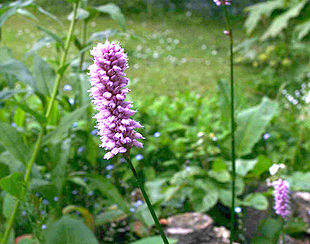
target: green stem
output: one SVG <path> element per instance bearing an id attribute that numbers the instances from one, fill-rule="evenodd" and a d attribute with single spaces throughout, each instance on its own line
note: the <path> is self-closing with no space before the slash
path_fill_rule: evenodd
<path id="1" fill-rule="evenodd" d="M 41 130 L 38 137 L 30 160 L 27 166 L 25 175 L 24 179 L 25 185 L 26 190 L 29 184 L 32 168 L 40 149 L 41 144 L 45 131 L 46 124 Z M 78 3 L 74 3 L 74 13 L 73 18 L 70 25 L 64 50 L 59 67 L 60 68 L 64 66 L 70 45 L 70 43 L 75 25 L 78 6 Z M 20 205 L 20 200 L 16 200 L 16 202 L 10 217 L 3 237 L 0 244 L 6 244 L 8 240 L 11 230 L 13 226 L 15 217 L 18 209 Z M 59 87 L 61 78 L 62 78 L 63 72 L 57 74 L 56 80 L 54 86 L 53 92 L 45 115 L 47 121 L 50 118 L 51 110 L 54 104 Z"/>
<path id="2" fill-rule="evenodd" d="M 234 44 L 233 39 L 233 35 L 232 30 L 226 5 L 224 5 L 225 17 L 226 21 L 227 31 L 229 31 L 230 45 L 230 82 L 231 110 L 231 148 L 232 170 L 232 196 L 231 203 L 232 201 L 231 208 L 231 232 L 230 243 L 232 243 L 235 238 L 235 195 L 236 175 L 235 154 L 235 115 L 234 82 L 234 63 L 233 46 Z"/>
<path id="3" fill-rule="evenodd" d="M 87 35 L 87 26 L 88 20 L 83 20 L 82 27 L 82 48 L 85 48 Z M 85 52 L 82 52 L 80 55 L 80 57 L 79 70 L 82 71 L 83 65 L 85 54 Z"/>
<path id="4" fill-rule="evenodd" d="M 154 221 L 158 229 L 163 240 L 165 244 L 169 244 L 167 237 L 165 235 L 161 225 L 159 222 L 158 218 L 151 203 L 142 183 L 132 163 L 129 157 L 126 156 L 125 158 L 129 165 L 129 166 L 133 173 L 136 179 L 138 185 L 144 197 L 146 203 L 148 207 Z"/>

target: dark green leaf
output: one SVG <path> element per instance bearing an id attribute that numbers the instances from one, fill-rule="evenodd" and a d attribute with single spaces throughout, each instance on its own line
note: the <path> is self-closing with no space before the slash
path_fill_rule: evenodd
<path id="1" fill-rule="evenodd" d="M 268 124 L 278 111 L 278 102 L 272 101 L 265 97 L 260 104 L 254 107 L 245 110 L 238 113 L 237 118 L 236 143 L 236 151 L 238 156 L 241 156 L 249 154 L 254 146 L 259 140 L 264 132 Z"/>
<path id="2" fill-rule="evenodd" d="M 66 135 L 68 130 L 71 128 L 72 128 L 72 124 L 77 121 L 84 115 L 88 108 L 88 106 L 84 106 L 84 107 L 79 108 L 62 118 L 59 124 L 55 130 L 46 135 L 43 139 L 43 144 L 45 144 L 51 141 L 59 141 L 63 139 Z"/>
<path id="3" fill-rule="evenodd" d="M 10 59 L 10 60 L 3 62 L 0 63 L 0 73 L 14 76 L 17 80 L 29 85 L 30 87 L 35 88 L 36 86 L 35 81 L 31 74 L 29 70 L 23 63 L 19 61 L 14 59 Z"/>
<path id="4" fill-rule="evenodd" d="M 132 244 L 160 244 L 164 243 L 161 237 L 162 236 L 152 236 L 154 237 L 150 237 L 144 238 L 140 240 L 133 242 L 129 243 Z M 177 240 L 173 239 L 170 239 L 168 240 L 170 244 L 177 243 Z"/>
<path id="5" fill-rule="evenodd" d="M 94 8 L 100 12 L 105 13 L 110 15 L 112 19 L 114 19 L 122 28 L 124 31 L 126 28 L 126 20 L 119 7 L 116 5 L 112 3 L 104 5 L 102 5 Z"/>
<path id="6" fill-rule="evenodd" d="M 90 14 L 88 11 L 82 8 L 79 8 L 77 12 L 76 20 L 83 20 L 88 18 Z M 70 21 L 72 20 L 73 16 L 73 12 L 71 12 L 68 16 L 67 20 L 68 19 Z"/>
<path id="7" fill-rule="evenodd" d="M 34 67 L 33 71 L 37 82 L 37 89 L 40 93 L 45 95 L 49 97 L 52 92 L 53 86 L 53 84 L 55 81 L 55 73 L 53 68 L 44 60 L 38 56 L 36 55 L 34 59 Z"/>
<path id="8" fill-rule="evenodd" d="M 247 195 L 243 201 L 243 205 L 255 208 L 259 210 L 266 210 L 268 207 L 268 199 L 261 193 L 254 193 Z"/>
<path id="9" fill-rule="evenodd" d="M 61 219 L 53 223 L 47 227 L 45 234 L 47 244 L 56 244 L 54 243 L 61 244 L 99 244 L 91 230 L 80 220 L 74 219 L 68 216 L 63 216 Z"/>
<path id="10" fill-rule="evenodd" d="M 89 178 L 90 184 L 90 188 L 97 189 L 101 191 L 109 200 L 115 204 L 125 213 L 130 213 L 127 203 L 119 192 L 115 185 L 114 185 L 108 180 L 103 177 L 95 175 L 87 175 L 88 180 Z"/>
<path id="11" fill-rule="evenodd" d="M 6 149 L 8 151 L 18 160 L 26 164 L 30 154 L 28 148 L 23 142 L 22 136 L 19 134 L 15 128 L 8 124 L 0 122 L 0 142 Z"/>
<path id="12" fill-rule="evenodd" d="M 262 155 L 260 155 L 257 160 L 257 162 L 255 166 L 254 167 L 251 172 L 252 172 L 254 176 L 258 177 L 259 176 L 263 173 L 268 171 L 269 169 L 273 164 L 272 160 Z"/>
<path id="13" fill-rule="evenodd" d="M 2 210 L 4 217 L 8 219 L 11 215 L 12 211 L 13 210 L 17 200 L 13 196 L 9 194 L 5 194 L 3 202 L 3 208 Z"/>
<path id="14" fill-rule="evenodd" d="M 20 200 L 22 200 L 24 197 L 25 190 L 24 186 L 24 181 L 23 174 L 19 172 L 16 172 L 12 174 L 1 179 L 0 181 L 0 185 L 2 189 L 11 195 L 15 197 Z"/>

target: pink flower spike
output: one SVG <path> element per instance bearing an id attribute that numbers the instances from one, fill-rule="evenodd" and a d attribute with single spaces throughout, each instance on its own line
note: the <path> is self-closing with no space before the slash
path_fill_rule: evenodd
<path id="1" fill-rule="evenodd" d="M 290 198 L 289 193 L 290 195 L 289 186 L 289 181 L 280 179 L 274 182 L 273 181 L 274 191 L 275 205 L 274 207 L 276 214 L 280 216 L 284 219 L 289 216 L 291 212 L 290 205 Z"/>
<path id="2" fill-rule="evenodd" d="M 98 43 L 90 52 L 94 59 L 94 63 L 89 66 L 89 73 L 91 88 L 89 92 L 96 109 L 98 112 L 94 117 L 97 121 L 97 127 L 101 142 L 100 146 L 109 151 L 105 154 L 104 159 L 110 159 L 120 153 L 124 153 L 133 146 L 138 147 L 143 147 L 142 143 L 137 141 L 136 139 L 144 139 L 144 137 L 139 133 L 134 130 L 143 127 L 138 123 L 130 118 L 136 111 L 129 109 L 132 107 L 131 102 L 125 101 L 126 95 L 130 90 L 127 88 L 122 88 L 128 84 L 128 80 L 125 76 L 124 71 L 128 68 L 127 57 L 120 45 L 113 42 L 106 41 L 105 43 Z"/>
<path id="3" fill-rule="evenodd" d="M 231 0 L 213 0 L 214 2 L 217 6 L 226 5 L 226 6 L 231 5 Z"/>

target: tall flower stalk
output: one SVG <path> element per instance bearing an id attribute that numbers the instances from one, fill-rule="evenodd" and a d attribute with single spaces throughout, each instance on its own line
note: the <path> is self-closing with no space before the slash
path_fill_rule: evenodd
<path id="1" fill-rule="evenodd" d="M 273 181 L 275 205 L 274 209 L 277 215 L 278 215 L 282 218 L 283 222 L 283 227 L 287 218 L 291 213 L 290 202 L 290 198 L 289 181 L 280 179 L 274 182 Z M 283 231 L 282 236 L 282 244 L 285 244 L 285 234 Z"/>
<path id="2" fill-rule="evenodd" d="M 137 140 L 145 138 L 142 135 L 134 130 L 142 127 L 139 123 L 129 118 L 137 112 L 132 109 L 132 102 L 126 100 L 126 95 L 130 90 L 126 87 L 128 80 L 124 72 L 128 67 L 127 60 L 127 56 L 119 45 L 113 42 L 106 41 L 104 44 L 100 43 L 90 51 L 94 59 L 94 63 L 89 68 L 89 73 L 91 85 L 90 94 L 92 101 L 98 113 L 93 117 L 97 119 L 97 127 L 101 142 L 100 146 L 108 151 L 104 156 L 105 159 L 110 159 L 119 154 L 123 154 L 132 172 L 143 195 L 155 223 L 165 244 L 169 244 L 157 217 L 152 205 L 140 179 L 130 159 L 130 149 L 133 147 L 143 147 L 143 144 Z"/>
<path id="3" fill-rule="evenodd" d="M 29 185 L 32 168 L 39 152 L 41 146 L 42 140 L 46 130 L 46 124 L 42 126 L 42 127 L 38 137 L 30 160 L 26 168 L 26 172 L 24 178 L 25 187 L 27 191 Z M 72 37 L 76 21 L 77 11 L 79 3 L 75 2 L 73 5 L 74 10 L 73 11 L 73 17 L 71 21 L 64 48 L 58 69 L 60 69 L 65 65 L 67 56 L 69 50 Z M 58 72 L 56 78 L 51 97 L 45 114 L 46 122 L 50 118 L 52 108 L 55 102 L 61 80 L 63 76 L 63 72 Z M 1 244 L 6 244 L 8 240 L 11 230 L 13 226 L 16 214 L 20 205 L 20 200 L 17 199 L 14 206 L 6 227 L 5 232 L 1 241 Z"/>
<path id="4" fill-rule="evenodd" d="M 235 103 L 234 90 L 235 86 L 234 81 L 234 60 L 233 45 L 234 47 L 233 34 L 232 29 L 228 12 L 227 6 L 231 5 L 231 0 L 214 0 L 217 6 L 223 6 L 225 15 L 226 25 L 226 29 L 223 33 L 228 36 L 230 41 L 230 102 L 231 108 L 230 106 L 231 118 L 231 150 L 232 172 L 232 187 L 231 210 L 231 229 L 230 244 L 232 244 L 235 237 L 235 223 L 236 225 L 235 216 L 235 200 L 236 194 L 235 190 L 236 186 L 236 165 L 235 160 L 236 162 L 235 147 L 235 125 L 236 127 L 235 118 Z"/>

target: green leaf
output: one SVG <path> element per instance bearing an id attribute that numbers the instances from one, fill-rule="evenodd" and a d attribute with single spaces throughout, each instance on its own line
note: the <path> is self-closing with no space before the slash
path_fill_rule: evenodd
<path id="1" fill-rule="evenodd" d="M 294 172 L 293 174 L 287 177 L 288 182 L 289 180 L 290 185 L 290 189 L 293 191 L 305 191 L 310 192 L 310 172 Z"/>
<path id="2" fill-rule="evenodd" d="M 43 14 L 56 21 L 60 24 L 62 25 L 62 22 L 57 18 L 58 17 L 54 15 L 49 12 L 41 7 L 37 5 L 36 6 L 37 10 Z"/>
<path id="3" fill-rule="evenodd" d="M 61 219 L 55 222 L 48 226 L 45 233 L 46 243 L 49 244 L 56 244 L 54 243 L 61 244 L 98 244 L 96 238 L 90 229 L 80 220 L 74 219 L 68 216 L 63 216 Z"/>
<path id="4" fill-rule="evenodd" d="M 90 15 L 90 13 L 86 10 L 82 8 L 78 8 L 76 19 L 77 20 L 82 20 L 87 19 Z M 68 19 L 70 22 L 73 18 L 73 12 L 71 12 L 68 16 L 67 20 Z"/>
<path id="5" fill-rule="evenodd" d="M 2 212 L 4 216 L 4 217 L 8 219 L 10 217 L 15 205 L 17 200 L 13 196 L 9 194 L 5 194 L 3 201 L 3 205 Z"/>
<path id="6" fill-rule="evenodd" d="M 106 30 L 92 33 L 92 34 L 89 39 L 88 42 L 99 41 L 104 41 L 115 35 L 121 33 L 117 30 L 112 29 L 108 29 Z"/>
<path id="7" fill-rule="evenodd" d="M 34 15 L 30 12 L 25 9 L 20 9 L 22 8 L 18 9 L 17 9 L 16 13 L 17 13 L 24 16 L 28 17 L 34 20 L 38 21 L 38 20 L 35 15 Z"/>
<path id="8" fill-rule="evenodd" d="M 167 180 L 168 179 L 157 179 L 153 181 L 149 181 L 145 183 L 145 188 L 146 188 L 152 203 L 154 204 L 155 203 L 159 201 L 163 200 L 164 196 L 162 193 L 163 185 L 166 184 Z"/>
<path id="9" fill-rule="evenodd" d="M 37 25 L 36 27 L 41 31 L 43 32 L 53 39 L 58 43 L 59 43 L 62 48 L 64 47 L 64 44 L 62 38 L 60 37 L 55 33 L 41 26 Z"/>
<path id="10" fill-rule="evenodd" d="M 287 221 L 284 227 L 285 234 L 286 233 L 290 235 L 305 233 L 307 233 L 308 225 L 303 219 L 297 218 L 292 218 L 294 219 L 290 219 L 290 221 Z"/>
<path id="11" fill-rule="evenodd" d="M 22 200 L 24 197 L 25 190 L 24 185 L 24 181 L 23 174 L 19 172 L 16 172 L 12 174 L 1 179 L 0 181 L 0 185 L 2 189 L 11 195 L 15 197 L 20 200 Z"/>
<path id="12" fill-rule="evenodd" d="M 28 106 L 28 105 L 21 103 L 13 101 L 8 103 L 14 105 L 16 105 L 17 106 L 25 112 L 28 113 L 34 117 L 40 124 L 44 124 L 46 122 L 46 118 L 41 114 L 35 111 Z"/>
<path id="13" fill-rule="evenodd" d="M 114 185 L 108 180 L 103 177 L 95 175 L 84 175 L 89 179 L 90 183 L 89 187 L 93 189 L 97 189 L 116 205 L 125 213 L 130 213 L 127 203 L 119 192 L 115 185 Z"/>
<path id="14" fill-rule="evenodd" d="M 108 14 L 112 17 L 111 18 L 115 20 L 122 28 L 124 31 L 126 28 L 126 20 L 119 7 L 116 5 L 112 3 L 108 3 L 110 4 L 102 5 L 94 8 L 97 10 L 97 11 Z"/>
<path id="15" fill-rule="evenodd" d="M 4 100 L 9 98 L 15 95 L 16 94 L 29 92 L 29 90 L 9 90 L 5 89 L 5 90 L 0 91 L 0 100 Z"/>
<path id="16" fill-rule="evenodd" d="M 274 117 L 278 110 L 278 102 L 272 101 L 265 97 L 260 104 L 254 107 L 245 110 L 238 113 L 237 118 L 236 143 L 236 152 L 239 157 L 249 154 L 256 143 L 258 142 L 272 118 Z"/>
<path id="17" fill-rule="evenodd" d="M 230 175 L 228 171 L 226 170 L 221 170 L 217 171 L 211 170 L 212 171 L 208 171 L 208 175 L 212 178 L 218 181 L 219 182 L 224 183 L 229 181 L 230 179 Z"/>
<path id="18" fill-rule="evenodd" d="M 26 165 L 29 157 L 30 153 L 28 148 L 23 142 L 22 136 L 19 134 L 15 128 L 8 124 L 0 122 L 0 142 L 6 149 L 8 151 L 18 160 L 22 162 Z"/>
<path id="19" fill-rule="evenodd" d="M 280 34 L 283 29 L 287 28 L 288 25 L 290 20 L 293 18 L 297 17 L 308 1 L 309 0 L 303 0 L 298 4 L 288 10 L 284 13 L 274 19 L 269 27 L 263 35 L 262 38 L 262 40 L 266 40 L 268 38 L 272 37 L 276 37 Z"/>
<path id="20" fill-rule="evenodd" d="M 161 237 L 162 236 L 152 236 L 154 237 L 150 237 L 144 238 L 140 240 L 133 242 L 129 243 L 132 244 L 160 244 L 164 243 Z M 168 240 L 170 244 L 176 243 L 177 241 L 178 240 L 172 239 L 169 238 Z"/>
<path id="21" fill-rule="evenodd" d="M 95 225 L 97 226 L 104 225 L 108 223 L 110 223 L 122 217 L 126 217 L 126 215 L 122 210 L 118 209 L 114 209 L 107 211 L 96 216 L 95 221 Z"/>
<path id="22" fill-rule="evenodd" d="M 0 178 L 2 178 L 8 176 L 10 174 L 10 170 L 8 165 L 3 163 L 0 163 Z"/>
<path id="23" fill-rule="evenodd" d="M 296 25 L 295 30 L 298 34 L 298 40 L 301 40 L 309 34 L 310 30 L 310 20 L 306 21 L 306 22 Z"/>
<path id="24" fill-rule="evenodd" d="M 253 193 L 248 195 L 247 195 L 243 201 L 243 205 L 247 206 L 252 207 L 258 210 L 266 210 L 268 207 L 268 199 L 261 193 Z"/>
<path id="25" fill-rule="evenodd" d="M 14 76 L 17 80 L 29 85 L 30 87 L 35 88 L 36 86 L 35 81 L 31 74 L 29 70 L 23 63 L 19 61 L 14 59 L 11 59 L 0 63 L 0 73 L 3 74 L 10 75 Z"/>
<path id="26" fill-rule="evenodd" d="M 270 17 L 274 10 L 283 8 L 284 7 L 283 0 L 277 0 L 273 1 L 270 1 L 259 3 L 252 5 L 251 6 L 246 8 L 245 11 L 249 12 L 248 18 L 246 19 L 245 23 L 245 27 L 247 31 L 247 34 L 251 34 L 258 25 L 259 22 L 263 17 L 266 18 Z"/>
<path id="27" fill-rule="evenodd" d="M 36 55 L 34 59 L 34 67 L 33 72 L 37 82 L 37 90 L 42 94 L 48 96 L 52 93 L 53 85 L 53 84 L 55 80 L 55 72 L 53 68 L 44 60 L 40 57 Z"/>
<path id="28" fill-rule="evenodd" d="M 48 36 L 46 36 L 42 38 L 32 46 L 32 48 L 25 54 L 25 58 L 27 58 L 32 55 L 36 52 L 40 50 L 42 48 L 48 45 L 49 44 L 54 43 L 55 41 L 52 37 Z"/>
<path id="29" fill-rule="evenodd" d="M 68 214 L 74 211 L 79 211 L 84 219 L 85 224 L 92 230 L 94 231 L 94 219 L 91 213 L 86 208 L 78 206 L 72 205 L 68 205 L 70 206 L 66 206 L 62 211 L 63 215 Z"/>
<path id="30" fill-rule="evenodd" d="M 191 198 L 191 202 L 193 205 L 194 210 L 198 212 L 203 212 L 207 211 L 211 208 L 217 203 L 218 199 L 218 193 L 215 189 L 211 190 L 210 188 L 208 192 L 198 188 L 196 188 L 192 191 Z"/>
<path id="31" fill-rule="evenodd" d="M 275 244 L 279 237 L 281 232 L 282 226 L 282 224 L 280 220 L 274 219 L 268 218 L 270 219 L 263 220 L 262 224 L 261 222 L 258 228 L 258 235 L 267 239 L 270 241 L 266 243 Z M 261 242 L 256 242 L 259 243 Z"/>
<path id="32" fill-rule="evenodd" d="M 52 181 L 55 185 L 57 188 L 59 193 L 61 193 L 65 183 L 67 175 L 67 162 L 69 158 L 70 155 L 71 141 L 70 139 L 65 139 L 61 145 L 57 144 L 56 145 L 58 150 L 56 151 L 57 153 L 53 157 L 54 163 L 56 163 L 56 164 L 55 168 L 51 171 L 51 177 Z"/>
<path id="33" fill-rule="evenodd" d="M 252 170 L 255 166 L 257 163 L 257 159 L 247 160 L 241 159 L 237 159 L 236 162 L 236 173 L 241 176 L 246 176 L 248 172 Z"/>
<path id="34" fill-rule="evenodd" d="M 48 134 L 43 138 L 43 145 L 47 144 L 48 142 L 52 141 L 56 142 L 61 140 L 66 136 L 67 132 L 71 127 L 72 129 L 72 124 L 80 119 L 85 113 L 87 111 L 88 105 L 77 109 L 71 113 L 62 118 L 59 124 L 56 129 Z"/>
<path id="35" fill-rule="evenodd" d="M 56 186 L 50 182 L 42 179 L 35 178 L 31 180 L 31 183 L 29 188 L 31 192 L 36 193 L 34 192 L 39 192 L 42 196 L 43 198 L 48 200 L 50 203 L 55 204 L 54 201 L 54 197 L 58 195 L 58 192 Z"/>
<path id="36" fill-rule="evenodd" d="M 257 162 L 251 172 L 253 175 L 257 177 L 269 170 L 269 169 L 273 164 L 272 160 L 262 155 L 261 155 L 257 158 Z"/>

